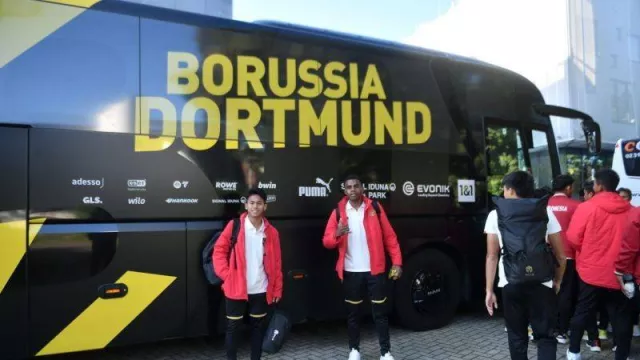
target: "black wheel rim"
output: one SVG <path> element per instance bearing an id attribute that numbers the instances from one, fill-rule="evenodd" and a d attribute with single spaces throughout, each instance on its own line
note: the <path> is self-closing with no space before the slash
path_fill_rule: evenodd
<path id="1" fill-rule="evenodd" d="M 438 313 L 446 303 L 447 299 L 444 284 L 443 275 L 438 272 L 423 270 L 418 270 L 412 278 L 411 287 L 411 294 L 412 304 L 415 310 L 420 313 Z"/>

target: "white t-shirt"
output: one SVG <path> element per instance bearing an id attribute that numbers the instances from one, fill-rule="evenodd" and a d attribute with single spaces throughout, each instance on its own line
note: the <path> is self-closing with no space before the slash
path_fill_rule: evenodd
<path id="1" fill-rule="evenodd" d="M 350 272 L 371 272 L 370 257 L 364 224 L 364 203 L 362 203 L 358 209 L 354 209 L 350 202 L 347 202 L 346 207 L 346 213 L 348 220 L 349 231 L 347 249 L 345 257 L 345 265 L 344 270 Z"/>
<path id="2" fill-rule="evenodd" d="M 502 250 L 503 245 L 501 236 L 498 225 L 498 219 L 496 210 L 492 210 L 489 214 L 486 221 L 484 232 L 487 234 L 496 234 L 499 241 L 500 250 Z M 547 235 L 558 233 L 562 230 L 560 225 L 552 210 L 547 206 L 548 221 L 547 226 Z M 501 255 L 499 262 L 499 280 L 498 287 L 501 288 L 508 284 L 504 269 L 503 258 Z M 553 283 L 551 280 L 542 284 L 552 289 Z"/>
<path id="3" fill-rule="evenodd" d="M 263 240 L 265 236 L 264 229 L 264 220 L 260 227 L 256 229 L 251 223 L 249 219 L 245 218 L 244 224 L 245 238 L 246 275 L 247 285 L 247 290 L 248 294 L 257 294 L 266 293 L 268 282 L 264 267 L 264 247 Z"/>

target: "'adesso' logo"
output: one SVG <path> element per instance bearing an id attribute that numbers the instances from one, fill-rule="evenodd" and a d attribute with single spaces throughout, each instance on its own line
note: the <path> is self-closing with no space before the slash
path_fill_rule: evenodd
<path id="1" fill-rule="evenodd" d="M 104 178 L 100 179 L 87 179 L 80 178 L 76 179 L 72 179 L 71 183 L 73 187 L 74 186 L 83 186 L 94 187 L 103 188 L 104 186 Z"/>

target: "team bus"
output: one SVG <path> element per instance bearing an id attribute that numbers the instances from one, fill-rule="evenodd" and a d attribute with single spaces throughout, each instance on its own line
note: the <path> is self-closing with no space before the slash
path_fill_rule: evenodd
<path id="1" fill-rule="evenodd" d="M 421 332 L 448 324 L 461 305 L 483 303 L 485 251 L 483 225 L 502 176 L 515 169 L 529 169 L 542 187 L 559 173 L 558 155 L 549 117 L 560 116 L 580 120 L 592 150 L 599 151 L 599 125 L 585 113 L 545 104 L 539 90 L 522 76 L 483 62 L 401 44 L 270 21 L 247 23 L 111 0 L 0 0 L 0 221 L 0 359 L 25 358 L 220 333 L 225 324 L 220 289 L 207 283 L 202 268 L 202 250 L 214 234 L 243 209 L 244 195 L 250 187 L 260 187 L 268 193 L 267 215 L 281 234 L 285 283 L 282 305 L 293 323 L 334 320 L 345 317 L 342 288 L 334 270 L 337 254 L 322 247 L 322 237 L 328 217 L 343 194 L 341 179 L 351 173 L 361 175 L 368 197 L 378 200 L 388 213 L 399 238 L 404 260 L 402 278 L 389 284 L 390 308 L 398 325 Z"/>
<path id="2" fill-rule="evenodd" d="M 627 188 L 631 190 L 632 196 L 632 206 L 640 206 L 640 139 L 636 138 L 630 139 L 619 139 L 616 143 L 613 156 L 612 165 L 612 169 L 617 172 L 620 177 L 620 182 L 619 187 Z"/>

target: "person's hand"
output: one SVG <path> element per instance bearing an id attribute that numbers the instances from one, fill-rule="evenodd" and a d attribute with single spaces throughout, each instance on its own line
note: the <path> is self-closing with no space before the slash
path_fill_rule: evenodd
<path id="1" fill-rule="evenodd" d="M 560 290 L 561 286 L 561 281 L 554 280 L 553 283 L 553 287 L 555 291 L 556 294 L 558 294 Z"/>
<path id="2" fill-rule="evenodd" d="M 621 290 L 624 296 L 630 299 L 635 295 L 635 286 L 624 286 L 626 285 L 621 275 L 616 274 L 617 279 L 620 285 Z"/>
<path id="3" fill-rule="evenodd" d="M 485 305 L 488 312 L 491 317 L 494 313 L 494 309 L 497 309 L 498 307 L 497 299 L 494 292 L 492 290 L 491 292 L 487 292 L 485 299 Z"/>
<path id="4" fill-rule="evenodd" d="M 276 304 L 280 301 L 280 298 L 278 297 L 274 297 L 273 299 L 273 303 Z"/>
<path id="5" fill-rule="evenodd" d="M 348 233 L 349 231 L 349 229 L 348 224 L 342 223 L 344 222 L 339 222 L 336 231 L 335 236 L 338 237 L 342 236 Z"/>
<path id="6" fill-rule="evenodd" d="M 393 265 L 390 270 L 389 274 L 389 278 L 393 280 L 396 280 L 400 278 L 402 274 L 402 270 L 401 266 L 395 265 Z"/>

